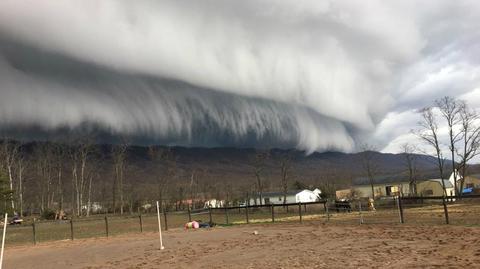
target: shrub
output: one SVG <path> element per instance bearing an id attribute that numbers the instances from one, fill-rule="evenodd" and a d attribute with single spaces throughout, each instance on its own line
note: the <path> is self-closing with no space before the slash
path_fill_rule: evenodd
<path id="1" fill-rule="evenodd" d="M 54 220 L 56 216 L 56 212 L 54 210 L 50 209 L 47 209 L 43 211 L 41 215 L 42 218 L 48 220 Z"/>

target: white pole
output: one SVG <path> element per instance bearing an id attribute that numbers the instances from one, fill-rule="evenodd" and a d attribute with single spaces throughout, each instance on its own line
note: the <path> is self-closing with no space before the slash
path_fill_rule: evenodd
<path id="1" fill-rule="evenodd" d="M 6 232 L 8 216 L 8 213 L 5 213 L 5 217 L 3 233 L 2 242 L 0 257 L 0 269 L 2 268 L 3 264 L 3 260 L 4 248 Z"/>
<path id="2" fill-rule="evenodd" d="M 156 202 L 157 208 L 157 212 L 158 222 L 159 232 L 160 248 L 162 251 L 164 248 L 162 238 L 161 223 L 160 214 L 160 210 L 159 201 Z M 1 269 L 1 266 L 0 268 Z"/>

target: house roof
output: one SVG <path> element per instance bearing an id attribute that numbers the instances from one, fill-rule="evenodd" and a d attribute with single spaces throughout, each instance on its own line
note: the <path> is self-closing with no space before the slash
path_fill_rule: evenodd
<path id="1" fill-rule="evenodd" d="M 404 174 L 397 174 L 393 175 L 385 175 L 375 176 L 373 179 L 373 184 L 375 185 L 379 185 L 391 183 L 400 183 L 409 182 L 408 175 Z M 432 172 L 428 173 L 425 173 L 416 177 L 417 182 L 422 181 L 427 181 L 427 180 L 439 178 L 439 176 L 438 172 Z M 357 186 L 366 185 L 370 185 L 370 181 L 368 177 L 357 177 L 359 178 L 355 178 L 352 182 L 352 185 Z"/>
<path id="2" fill-rule="evenodd" d="M 447 179 L 445 179 L 443 180 L 445 184 L 445 188 L 452 188 L 454 187 L 452 183 Z M 441 182 L 441 179 L 428 179 L 430 180 L 425 180 L 423 181 L 427 181 L 438 182 L 439 184 L 443 184 Z"/>
<path id="3" fill-rule="evenodd" d="M 266 192 L 262 193 L 262 197 L 274 197 L 283 196 L 284 194 L 284 192 L 282 191 L 278 192 Z M 305 190 L 291 190 L 286 192 L 287 196 L 290 195 L 295 195 Z"/>

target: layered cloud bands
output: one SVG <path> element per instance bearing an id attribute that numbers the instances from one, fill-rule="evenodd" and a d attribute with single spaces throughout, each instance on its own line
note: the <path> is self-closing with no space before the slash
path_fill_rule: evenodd
<path id="1" fill-rule="evenodd" d="M 93 124 L 114 135 L 133 135 L 167 143 L 207 146 L 234 145 L 261 145 L 288 147 L 292 146 L 309 151 L 332 149 L 353 150 L 356 139 L 372 131 L 394 105 L 399 73 L 419 59 L 425 48 L 437 50 L 428 44 L 417 16 L 419 7 L 415 3 L 374 1 L 368 3 L 356 1 L 174 1 L 48 1 L 4 0 L 0 2 L 0 129 L 34 126 L 53 131 L 59 128 L 73 128 Z"/>

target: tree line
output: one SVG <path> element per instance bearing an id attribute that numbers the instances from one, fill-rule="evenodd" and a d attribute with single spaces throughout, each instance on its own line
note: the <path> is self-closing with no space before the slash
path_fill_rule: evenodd
<path id="1" fill-rule="evenodd" d="M 194 208 L 203 207 L 206 200 L 213 199 L 224 200 L 228 203 L 238 203 L 253 198 L 259 198 L 257 203 L 264 204 L 262 196 L 265 191 L 281 190 L 286 197 L 287 190 L 313 187 L 312 181 L 295 175 L 294 158 L 293 151 L 286 151 L 280 154 L 272 154 L 272 150 L 257 150 L 252 153 L 248 161 L 246 176 L 241 180 L 230 180 L 212 172 L 208 166 L 180 163 L 174 147 L 149 146 L 144 154 L 135 154 L 140 147 L 132 146 L 126 141 L 112 145 L 96 145 L 94 138 L 85 138 L 62 142 L 24 142 L 5 138 L 0 141 L 0 198 L 2 211 L 15 212 L 22 215 L 50 213 L 52 215 L 58 215 L 64 212 L 77 217 L 88 216 L 93 213 L 106 213 L 123 214 L 146 210 L 157 200 L 161 201 L 162 208 L 166 210 L 182 210 L 188 206 Z"/>

